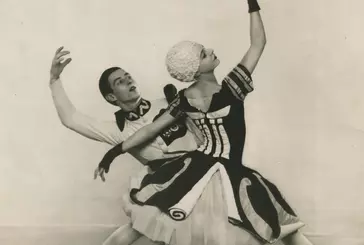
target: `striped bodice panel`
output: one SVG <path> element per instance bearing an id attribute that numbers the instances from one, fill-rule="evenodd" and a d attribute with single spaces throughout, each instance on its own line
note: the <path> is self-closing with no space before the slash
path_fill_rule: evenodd
<path id="1" fill-rule="evenodd" d="M 216 111 L 207 113 L 197 112 L 186 112 L 187 114 L 201 131 L 204 137 L 204 143 L 197 150 L 204 153 L 204 154 L 219 158 L 221 157 L 229 160 L 230 150 L 230 141 L 226 130 L 224 124 L 224 120 L 229 114 L 230 110 L 230 106 L 228 106 Z"/>

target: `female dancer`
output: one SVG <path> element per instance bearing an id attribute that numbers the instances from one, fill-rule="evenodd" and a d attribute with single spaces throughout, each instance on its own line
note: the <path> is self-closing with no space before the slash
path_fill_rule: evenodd
<path id="1" fill-rule="evenodd" d="M 144 173 L 136 179 L 130 192 L 131 201 L 128 207 L 134 228 L 151 239 L 169 244 L 229 244 L 250 245 L 272 243 L 282 239 L 285 244 L 304 245 L 312 244 L 298 230 L 303 224 L 275 186 L 256 171 L 241 164 L 246 131 L 244 113 L 244 101 L 249 92 L 253 91 L 252 74 L 260 58 L 265 46 L 266 40 L 263 23 L 259 12 L 260 8 L 256 0 L 249 0 L 251 46 L 239 64 L 225 77 L 220 86 L 214 74 L 214 70 L 219 64 L 219 60 L 211 49 L 206 49 L 200 44 L 189 41 L 180 42 L 171 48 L 167 55 L 166 61 L 167 69 L 172 77 L 184 82 L 193 82 L 188 88 L 180 91 L 165 113 L 154 122 L 142 128 L 116 148 L 110 151 L 100 164 L 101 169 L 107 165 L 115 152 L 123 152 L 154 138 L 159 132 L 179 118 L 185 116 L 190 117 L 204 135 L 204 144 L 194 151 L 172 160 L 163 162 L 154 172 Z"/>

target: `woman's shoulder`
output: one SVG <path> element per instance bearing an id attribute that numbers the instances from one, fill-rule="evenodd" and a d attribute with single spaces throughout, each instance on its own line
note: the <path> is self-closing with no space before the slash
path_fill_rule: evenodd
<path id="1" fill-rule="evenodd" d="M 192 85 L 184 89 L 183 94 L 184 97 L 191 99 L 197 98 L 199 93 L 198 89 Z"/>

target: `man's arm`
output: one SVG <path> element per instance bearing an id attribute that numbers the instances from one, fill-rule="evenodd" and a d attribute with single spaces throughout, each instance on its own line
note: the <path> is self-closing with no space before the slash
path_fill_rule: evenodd
<path id="1" fill-rule="evenodd" d="M 266 36 L 264 27 L 262 19 L 260 15 L 260 8 L 256 0 L 248 0 L 249 9 L 250 17 L 250 47 L 244 56 L 240 64 L 242 65 L 252 74 L 264 50 L 266 43 Z"/>
<path id="2" fill-rule="evenodd" d="M 50 74 L 50 88 L 52 93 L 52 97 L 60 120 L 64 126 L 90 139 L 108 143 L 114 145 L 118 144 L 126 139 L 128 135 L 120 131 L 114 121 L 104 122 L 100 121 L 82 114 L 83 113 L 78 112 L 68 97 L 63 86 L 60 76 L 63 70 L 71 60 L 70 58 L 62 63 L 63 57 L 70 53 L 67 51 L 62 51 L 62 47 L 57 50 L 52 63 Z"/>

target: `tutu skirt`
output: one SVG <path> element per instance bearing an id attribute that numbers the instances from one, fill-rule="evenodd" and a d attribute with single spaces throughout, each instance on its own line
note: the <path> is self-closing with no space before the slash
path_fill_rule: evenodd
<path id="1" fill-rule="evenodd" d="M 268 243 L 260 239 L 254 234 L 238 225 L 234 225 L 229 221 L 226 202 L 222 182 L 222 176 L 219 170 L 213 175 L 204 189 L 192 211 L 183 221 L 177 221 L 171 218 L 168 214 L 161 211 L 155 206 L 137 204 L 132 201 L 129 194 L 123 197 L 123 209 L 130 218 L 132 227 L 139 232 L 153 241 L 173 245 L 198 245 L 202 244 L 215 245 L 260 245 Z M 288 214 L 276 200 L 273 194 L 271 194 L 272 202 L 278 216 L 280 227 L 280 235 L 277 240 L 295 231 L 304 226 L 297 216 Z M 137 177 L 131 179 L 130 188 L 139 188 L 143 179 L 151 170 L 146 166 Z M 244 204 L 243 199 L 243 207 L 248 216 L 253 218 L 259 226 L 264 229 L 265 224 L 254 212 L 254 207 Z M 241 196 L 242 199 L 249 197 Z M 276 241 L 268 241 L 272 243 Z"/>

